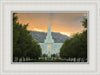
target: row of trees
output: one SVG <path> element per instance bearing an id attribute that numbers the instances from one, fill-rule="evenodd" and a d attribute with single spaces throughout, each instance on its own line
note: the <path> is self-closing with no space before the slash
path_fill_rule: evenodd
<path id="1" fill-rule="evenodd" d="M 56 57 L 58 56 L 55 54 L 51 54 L 51 58 L 49 58 L 54 60 L 55 56 Z M 44 59 L 49 57 L 48 56 L 47 54 L 43 54 L 42 56 Z"/>
<path id="2" fill-rule="evenodd" d="M 81 33 L 74 34 L 72 38 L 66 40 L 60 50 L 60 54 L 61 58 L 67 58 L 65 59 L 70 58 L 82 58 L 87 59 L 87 18 L 84 18 L 82 22 L 82 26 L 84 26 L 85 30 Z"/>
<path id="3" fill-rule="evenodd" d="M 37 58 L 41 56 L 41 48 L 39 44 L 37 44 L 39 43 L 35 41 L 30 34 L 28 30 L 27 32 L 27 29 L 26 29 L 28 25 L 29 24 L 23 25 L 18 23 L 17 21 L 18 17 L 17 18 L 16 14 L 13 14 L 13 62 L 15 59 L 15 57 L 18 57 L 18 61 L 19 61 L 19 57 L 20 59 L 21 57 L 23 62 L 23 58 L 29 57 L 31 60 L 31 58 L 35 59 L 39 59 Z"/>

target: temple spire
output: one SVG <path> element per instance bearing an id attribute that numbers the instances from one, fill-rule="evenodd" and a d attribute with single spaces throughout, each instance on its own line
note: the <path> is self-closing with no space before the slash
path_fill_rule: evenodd
<path id="1" fill-rule="evenodd" d="M 49 25 L 51 25 L 51 16 L 49 16 Z"/>
<path id="2" fill-rule="evenodd" d="M 51 25 L 50 20 L 51 22 L 50 17 L 49 15 L 49 24 L 47 30 L 47 34 L 45 42 L 45 43 L 49 42 L 47 43 L 53 43 L 55 41 L 52 39 L 51 30 Z"/>

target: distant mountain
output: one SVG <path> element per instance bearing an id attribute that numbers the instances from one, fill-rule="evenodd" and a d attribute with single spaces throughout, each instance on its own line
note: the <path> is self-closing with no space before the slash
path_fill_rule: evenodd
<path id="1" fill-rule="evenodd" d="M 44 43 L 44 41 L 46 38 L 47 33 L 43 32 L 31 31 L 30 32 L 30 33 L 34 39 L 38 41 L 40 43 Z M 61 34 L 62 33 L 51 32 L 53 33 L 51 33 L 55 43 L 63 43 L 65 40 L 71 38 L 69 36 Z"/>

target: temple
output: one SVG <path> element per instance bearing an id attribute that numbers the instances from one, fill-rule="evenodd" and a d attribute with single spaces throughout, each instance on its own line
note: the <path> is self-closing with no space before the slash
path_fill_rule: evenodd
<path id="1" fill-rule="evenodd" d="M 51 28 L 50 23 L 47 29 L 47 35 L 45 41 L 44 39 L 44 43 L 39 43 L 42 49 L 42 54 L 45 54 L 49 57 L 51 57 L 52 54 L 54 54 L 58 56 L 59 56 L 61 45 L 62 47 L 63 43 L 54 43 L 54 41 L 52 37 Z"/>

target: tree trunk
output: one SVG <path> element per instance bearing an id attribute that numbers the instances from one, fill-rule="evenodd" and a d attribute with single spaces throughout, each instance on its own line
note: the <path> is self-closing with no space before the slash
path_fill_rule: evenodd
<path id="1" fill-rule="evenodd" d="M 19 56 L 18 58 L 18 63 L 19 61 Z"/>
<path id="2" fill-rule="evenodd" d="M 25 60 L 26 62 L 26 58 L 25 56 Z"/>
<path id="3" fill-rule="evenodd" d="M 31 62 L 31 58 L 30 56 L 30 60 Z"/>
<path id="4" fill-rule="evenodd" d="M 15 58 L 14 56 L 13 59 L 13 63 L 15 59 Z"/>
<path id="5" fill-rule="evenodd" d="M 22 58 L 22 63 L 23 61 L 23 56 Z"/>

